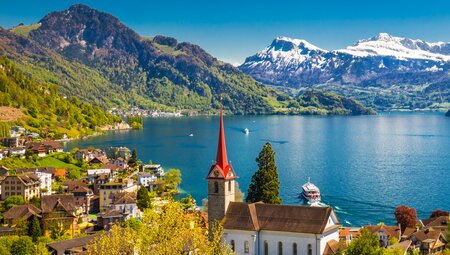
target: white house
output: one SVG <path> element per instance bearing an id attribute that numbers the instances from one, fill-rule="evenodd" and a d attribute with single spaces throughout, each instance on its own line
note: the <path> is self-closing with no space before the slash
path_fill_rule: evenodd
<path id="1" fill-rule="evenodd" d="M 140 217 L 142 216 L 140 211 L 136 203 L 136 198 L 132 193 L 124 192 L 122 193 L 117 193 L 115 194 L 113 208 L 118 211 L 123 213 L 128 214 L 125 219 L 125 220 L 131 217 L 136 218 L 136 217 Z"/>
<path id="2" fill-rule="evenodd" d="M 52 193 L 52 174 L 44 172 L 38 171 L 36 171 L 35 174 L 39 177 L 40 183 L 41 195 L 51 195 Z M 46 189 L 48 191 L 46 192 L 42 192 L 42 189 Z"/>
<path id="3" fill-rule="evenodd" d="M 140 173 L 138 176 L 138 184 L 143 186 L 147 188 L 150 188 L 150 190 L 153 190 L 153 184 L 157 181 L 157 177 L 150 173 Z"/>
<path id="4" fill-rule="evenodd" d="M 19 147 L 13 147 L 9 149 L 11 155 L 18 155 L 22 156 L 25 155 L 25 147 L 21 146 Z"/>
<path id="5" fill-rule="evenodd" d="M 90 169 L 87 171 L 87 175 L 91 176 L 94 175 L 106 174 L 111 175 L 111 169 Z"/>
<path id="6" fill-rule="evenodd" d="M 297 206 L 285 205 L 275 205 L 259 203 L 253 203 L 231 202 L 224 218 L 222 222 L 224 227 L 224 233 L 223 237 L 226 241 L 234 250 L 238 254 L 259 254 L 263 255 L 282 254 L 293 254 L 318 255 L 327 254 L 330 249 L 330 245 L 339 242 L 339 228 L 341 225 L 337 217 L 332 208 L 322 207 Z"/>

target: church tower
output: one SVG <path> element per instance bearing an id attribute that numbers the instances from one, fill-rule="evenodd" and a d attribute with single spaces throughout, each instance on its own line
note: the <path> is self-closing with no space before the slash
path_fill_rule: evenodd
<path id="1" fill-rule="evenodd" d="M 235 179 L 237 178 L 231 165 L 228 164 L 225 140 L 224 127 L 222 108 L 222 104 L 221 102 L 220 115 L 220 120 L 218 144 L 216 160 L 211 167 L 207 176 L 208 186 L 208 219 L 211 224 L 214 220 L 221 221 L 225 215 L 227 209 L 230 202 L 235 201 Z"/>

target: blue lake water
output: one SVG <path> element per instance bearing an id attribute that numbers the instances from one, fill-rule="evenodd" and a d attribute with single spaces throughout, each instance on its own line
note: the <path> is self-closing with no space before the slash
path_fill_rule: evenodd
<path id="1" fill-rule="evenodd" d="M 419 217 L 427 217 L 433 209 L 450 210 L 450 118 L 446 118 L 440 113 L 388 113 L 375 116 L 343 116 L 329 117 L 307 116 L 228 116 L 224 117 L 228 157 L 234 168 L 242 191 L 246 192 L 252 175 L 257 168 L 255 160 L 265 141 L 271 142 L 276 153 L 276 158 L 280 179 L 280 193 L 284 204 L 302 204 L 299 195 L 301 185 L 307 181 L 308 177 L 321 189 L 323 202 L 333 207 L 344 225 L 354 225 L 375 224 L 379 222 L 394 224 L 394 210 L 396 206 L 404 204 L 417 209 Z M 137 149 L 138 157 L 144 162 L 151 160 L 155 163 L 161 163 L 165 169 L 174 168 L 181 169 L 183 182 L 181 187 L 184 192 L 189 193 L 201 204 L 201 200 L 207 196 L 207 186 L 205 177 L 215 157 L 219 124 L 218 117 L 185 117 L 181 118 L 151 118 L 145 119 L 143 130 L 115 132 L 85 140 L 74 141 L 67 144 L 67 148 L 93 146 L 101 148 L 112 146 L 124 146 Z M 251 131 L 247 136 L 243 132 L 244 127 Z"/>

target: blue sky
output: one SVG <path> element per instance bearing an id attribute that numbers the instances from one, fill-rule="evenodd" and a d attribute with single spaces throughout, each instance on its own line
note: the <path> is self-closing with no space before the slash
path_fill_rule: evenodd
<path id="1" fill-rule="evenodd" d="M 354 43 L 358 40 L 371 37 L 383 31 L 395 35 L 430 41 L 450 41 L 450 1 L 444 0 L 419 1 L 387 0 L 370 1 L 364 0 L 313 0 L 281 1 L 225 0 L 221 1 L 207 0 L 172 0 L 146 1 L 128 0 L 124 1 L 112 0 L 81 1 L 53 0 L 21 0 L 19 1 L 4 1 L 0 10 L 0 26 L 8 28 L 21 22 L 26 24 L 35 23 L 47 13 L 51 11 L 67 9 L 73 3 L 83 3 L 95 8 L 112 14 L 142 35 L 149 36 L 160 34 L 172 36 L 182 41 L 188 41 L 199 45 L 217 58 L 232 63 L 240 63 L 248 56 L 264 48 L 277 36 L 286 36 L 304 39 L 324 49 L 338 49 Z"/>

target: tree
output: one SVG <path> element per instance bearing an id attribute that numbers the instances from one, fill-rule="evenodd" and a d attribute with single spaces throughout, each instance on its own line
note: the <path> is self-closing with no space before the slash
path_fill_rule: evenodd
<path id="1" fill-rule="evenodd" d="M 138 191 L 137 194 L 137 205 L 140 210 L 143 211 L 144 209 L 151 208 L 151 199 L 149 195 L 148 190 L 143 186 L 141 186 Z"/>
<path id="2" fill-rule="evenodd" d="M 28 236 L 30 236 L 32 238 L 33 242 L 36 242 L 41 235 L 42 237 L 42 233 L 39 221 L 37 217 L 35 216 L 33 216 L 33 217 L 29 223 L 28 228 Z"/>
<path id="3" fill-rule="evenodd" d="M 349 245 L 346 251 L 345 252 L 346 255 L 383 255 L 384 250 L 381 246 L 380 248 L 379 238 L 376 234 L 372 234 L 366 229 L 362 229 L 361 234 L 361 235 L 354 239 Z"/>
<path id="4" fill-rule="evenodd" d="M 136 164 L 137 160 L 137 153 L 136 149 L 133 149 L 132 152 L 131 156 L 128 162 L 130 165 L 134 166 Z"/>
<path id="5" fill-rule="evenodd" d="M 30 204 L 32 204 L 38 208 L 41 208 L 41 200 L 40 198 L 35 196 L 36 197 L 32 197 L 29 201 Z M 41 191 L 42 193 L 42 188 Z"/>
<path id="6" fill-rule="evenodd" d="M 256 160 L 259 169 L 255 172 L 250 183 L 246 200 L 246 202 L 257 202 L 261 201 L 265 203 L 274 204 L 281 204 L 282 200 L 279 196 L 279 181 L 277 168 L 275 162 L 275 154 L 270 143 L 266 143 L 263 147 Z"/>
<path id="7" fill-rule="evenodd" d="M 10 209 L 11 208 L 16 205 L 20 205 L 24 204 L 24 200 L 22 196 L 18 195 L 13 195 L 15 196 L 11 196 L 5 199 L 4 204 L 6 210 Z"/>
<path id="8" fill-rule="evenodd" d="M 168 188 L 171 189 L 177 189 L 177 187 L 181 182 L 181 171 L 177 169 L 169 169 L 167 173 L 165 175 L 165 182 Z"/>
<path id="9" fill-rule="evenodd" d="M 31 255 L 35 254 L 34 244 L 33 243 L 31 237 L 25 236 L 21 236 L 21 237 L 12 243 L 10 250 L 11 254 L 16 255 Z"/>
<path id="10" fill-rule="evenodd" d="M 224 255 L 229 253 L 230 249 L 220 238 L 222 235 L 221 229 L 213 229 L 214 233 L 218 233 L 216 240 L 208 240 L 208 232 L 203 223 L 200 216 L 196 214 L 189 214 L 179 202 L 170 201 L 158 210 L 146 210 L 143 215 L 142 224 L 138 231 L 130 227 L 121 227 L 117 225 L 113 226 L 111 231 L 102 234 L 93 241 L 92 245 L 88 246 L 87 254 L 92 255 L 144 254 L 161 255 L 166 254 L 185 254 L 186 250 L 193 251 L 197 254 Z"/>
<path id="11" fill-rule="evenodd" d="M 397 207 L 395 211 L 395 216 L 397 223 L 401 225 L 401 227 L 402 231 L 406 229 L 406 227 L 410 227 L 410 228 L 414 227 L 417 223 L 417 214 L 415 209 L 403 205 L 398 207 Z"/>
<path id="12" fill-rule="evenodd" d="M 77 169 L 71 169 L 69 172 L 68 176 L 70 180 L 71 179 L 76 180 L 81 179 L 81 174 L 79 170 Z"/>

